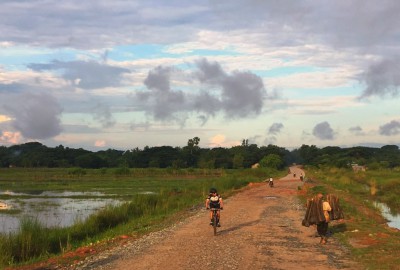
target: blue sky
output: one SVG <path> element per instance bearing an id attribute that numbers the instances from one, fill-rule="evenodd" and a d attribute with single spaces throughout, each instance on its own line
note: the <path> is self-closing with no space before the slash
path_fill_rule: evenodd
<path id="1" fill-rule="evenodd" d="M 35 0 L 19 1 L 3 0 L 0 11 L 0 144 L 7 146 L 36 141 L 52 147 L 60 145 L 97 151 L 110 148 L 124 150 L 162 145 L 185 146 L 189 138 L 200 137 L 200 147 L 229 147 L 240 144 L 245 139 L 260 146 L 273 144 L 290 149 L 303 145 L 352 147 L 359 145 L 380 147 L 389 144 L 400 145 L 400 111 L 399 107 L 400 63 L 400 2 L 395 0 L 317 1 L 306 0 L 292 1 L 247 0 L 183 1 L 140 0 L 136 1 L 76 1 Z"/>

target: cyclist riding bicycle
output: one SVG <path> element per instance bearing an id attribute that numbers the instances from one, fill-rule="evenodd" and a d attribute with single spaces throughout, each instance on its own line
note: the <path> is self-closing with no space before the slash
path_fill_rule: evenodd
<path id="1" fill-rule="evenodd" d="M 220 196 L 215 188 L 211 188 L 208 196 L 205 203 L 207 209 L 215 208 L 222 209 L 223 209 L 223 201 L 221 196 Z M 218 210 L 217 213 L 218 220 L 217 225 L 218 227 L 222 226 L 220 224 L 220 210 Z M 210 225 L 213 225 L 212 211 L 210 211 L 210 221 L 211 219 Z"/>

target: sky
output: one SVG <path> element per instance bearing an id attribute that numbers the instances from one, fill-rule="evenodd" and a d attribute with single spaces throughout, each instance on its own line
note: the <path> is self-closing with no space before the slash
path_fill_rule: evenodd
<path id="1" fill-rule="evenodd" d="M 161 146 L 184 147 L 190 138 L 199 137 L 201 148 L 230 147 L 241 144 L 244 139 L 260 147 L 271 144 L 290 149 L 296 149 L 304 145 L 351 147 L 356 146 L 380 147 L 384 145 L 400 145 L 400 0 L 339 0 L 335 1 L 293 0 L 190 0 L 109 0 L 97 1 L 67 0 L 1 0 L 0 16 L 0 145 L 7 146 L 29 142 L 39 142 L 52 148 L 59 145 L 96 151 L 110 149 L 128 150 L 138 148 Z"/>

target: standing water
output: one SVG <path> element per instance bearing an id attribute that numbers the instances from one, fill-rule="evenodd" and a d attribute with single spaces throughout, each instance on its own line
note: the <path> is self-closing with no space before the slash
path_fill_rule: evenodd
<path id="1" fill-rule="evenodd" d="M 10 196 L 10 199 L 1 201 L 8 205 L 7 209 L 0 210 L 0 233 L 16 232 L 19 228 L 19 222 L 22 217 L 29 217 L 37 220 L 46 227 L 68 227 L 80 220 L 84 220 L 92 214 L 109 205 L 115 205 L 122 202 L 116 199 L 104 198 L 102 193 L 94 192 L 64 192 L 60 193 L 50 192 L 45 192 L 33 195 L 27 193 L 1 192 L 0 190 L 0 194 L 6 194 Z"/>
<path id="2" fill-rule="evenodd" d="M 373 203 L 375 207 L 376 207 L 380 210 L 383 217 L 389 221 L 387 223 L 389 227 L 400 229 L 400 215 L 398 214 L 393 214 L 391 211 L 391 210 L 386 204 L 374 201 Z"/>

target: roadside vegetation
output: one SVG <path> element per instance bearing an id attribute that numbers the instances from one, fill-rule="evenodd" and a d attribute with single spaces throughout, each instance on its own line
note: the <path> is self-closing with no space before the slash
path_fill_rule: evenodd
<path id="1" fill-rule="evenodd" d="M 60 145 L 56 147 L 48 147 L 38 142 L 31 142 L 19 145 L 13 145 L 8 147 L 0 146 L 0 168 L 61 168 L 106 169 L 120 168 L 120 173 L 124 173 L 124 168 L 155 168 L 188 169 L 192 168 L 207 169 L 235 169 L 250 168 L 257 163 L 262 166 L 275 166 L 279 169 L 283 169 L 295 163 L 316 166 L 334 166 L 338 168 L 348 168 L 352 165 L 366 166 L 371 169 L 379 169 L 383 168 L 392 169 L 400 166 L 400 153 L 398 145 L 386 145 L 379 148 L 358 146 L 349 148 L 344 148 L 328 146 L 320 149 L 314 145 L 303 145 L 297 149 L 289 150 L 275 145 L 259 146 L 251 144 L 247 140 L 243 140 L 241 145 L 233 146 L 229 148 L 220 147 L 210 148 L 203 148 L 199 146 L 200 138 L 196 137 L 188 140 L 187 145 L 182 147 L 160 146 L 129 149 L 124 151 L 111 149 L 94 152 L 82 149 L 74 149 Z M 76 170 L 75 174 L 79 174 L 83 171 Z"/>
<path id="2" fill-rule="evenodd" d="M 60 145 L 53 148 L 34 142 L 6 147 L 0 145 L 0 191 L 9 191 L 33 194 L 45 191 L 58 192 L 93 192 L 85 195 L 89 199 L 96 192 L 102 193 L 102 198 L 121 199 L 127 203 L 116 206 L 111 206 L 68 228 L 44 228 L 39 220 L 21 219 L 21 230 L 17 234 L 0 235 L 0 265 L 15 265 L 59 254 L 80 246 L 124 234 L 134 235 L 147 232 L 183 216 L 187 210 L 202 204 L 209 187 L 216 186 L 225 197 L 251 182 L 284 175 L 288 166 L 295 164 L 304 164 L 308 180 L 301 190 L 304 198 L 319 191 L 337 194 L 341 199 L 346 218 L 345 223 L 332 223 L 333 234 L 351 249 L 356 258 L 370 269 L 392 269 L 388 265 L 400 265 L 400 241 L 397 230 L 390 230 L 376 207 L 375 202 L 385 203 L 395 215 L 400 212 L 400 178 L 400 151 L 398 145 L 386 145 L 379 148 L 358 146 L 349 148 L 331 147 L 318 148 L 314 145 L 303 145 L 297 149 L 289 150 L 275 145 L 259 146 L 243 140 L 241 145 L 230 147 L 200 148 L 200 138 L 194 137 L 183 147 L 164 146 L 137 148 L 124 151 L 111 149 L 95 152 L 82 149 L 74 149 Z M 2 213 L 17 215 L 19 209 L 12 209 Z M 11 195 L 4 192 L 0 196 L 0 200 L 9 199 Z M 15 199 L 23 200 L 27 195 L 11 196 Z M 357 173 L 351 169 L 361 168 Z M 249 169 L 258 166 L 257 170 Z"/>
<path id="3" fill-rule="evenodd" d="M 274 177 L 280 175 L 278 171 L 270 169 L 215 170 L 203 169 L 137 169 L 121 168 L 104 170 L 74 169 L 24 169 L 15 168 L 0 170 L 0 190 L 11 190 L 20 192 L 51 191 L 98 191 L 103 193 L 107 196 L 124 196 L 126 202 L 120 205 L 107 207 L 97 212 L 83 221 L 78 221 L 72 226 L 65 228 L 47 228 L 42 225 L 39 220 L 25 217 L 21 218 L 19 232 L 0 235 L 0 269 L 7 266 L 20 265 L 45 259 L 84 246 L 112 239 L 121 235 L 137 236 L 157 229 L 190 214 L 190 209 L 196 209 L 203 206 L 204 200 L 210 187 L 216 187 L 226 198 L 251 182 L 259 182 L 270 176 Z M 1 195 L 3 199 L 10 195 Z"/>
<path id="4" fill-rule="evenodd" d="M 375 202 L 385 203 L 390 208 L 393 215 L 400 215 L 400 197 L 398 196 L 400 187 L 400 168 L 388 169 L 378 169 L 354 172 L 352 169 L 343 169 L 324 167 L 319 168 L 313 167 L 306 167 L 307 181 L 303 187 L 301 192 L 303 200 L 319 192 L 335 194 L 339 196 L 341 205 L 345 216 L 344 222 L 332 221 L 330 226 L 333 236 L 337 238 L 350 249 L 355 259 L 365 266 L 365 269 L 397 269 L 400 265 L 400 239 L 399 230 L 388 227 L 387 222 L 380 214 L 379 210 L 376 206 Z"/>

